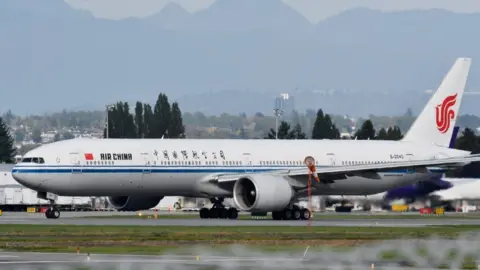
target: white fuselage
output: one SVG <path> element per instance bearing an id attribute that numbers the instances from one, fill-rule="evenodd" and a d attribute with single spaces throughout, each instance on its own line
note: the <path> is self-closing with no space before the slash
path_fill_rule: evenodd
<path id="1" fill-rule="evenodd" d="M 313 156 L 317 167 L 328 166 L 370 164 L 469 155 L 467 152 L 429 145 L 421 145 L 407 142 L 391 141 L 317 140 L 219 140 L 185 139 L 74 139 L 45 145 L 31 151 L 24 156 L 24 160 L 30 158 L 42 158 L 44 163 L 21 162 L 12 170 L 12 174 L 19 183 L 35 190 L 53 193 L 65 196 L 123 196 L 144 195 L 167 196 L 212 197 L 232 197 L 232 190 L 219 184 L 206 181 L 220 174 L 240 174 L 305 168 L 304 157 Z M 377 174 L 347 175 L 347 179 L 339 180 L 332 184 L 327 184 L 313 190 L 313 195 L 366 195 L 379 193 L 393 188 L 410 184 L 422 180 L 432 175 L 402 170 L 388 170 Z M 301 191 L 298 196 L 306 195 L 306 191 Z"/>
<path id="2" fill-rule="evenodd" d="M 432 195 L 437 196 L 441 200 L 447 201 L 460 200 L 476 200 L 480 199 L 480 178 L 458 178 L 456 179 L 452 179 L 453 187 L 449 189 L 434 192 Z"/>

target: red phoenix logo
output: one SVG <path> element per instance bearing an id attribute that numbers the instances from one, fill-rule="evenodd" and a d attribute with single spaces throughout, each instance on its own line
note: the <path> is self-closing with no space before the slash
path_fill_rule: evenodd
<path id="1" fill-rule="evenodd" d="M 442 104 L 437 105 L 435 109 L 436 111 L 436 121 L 437 129 L 442 133 L 444 133 L 448 131 L 450 127 L 451 120 L 455 117 L 455 112 L 450 108 L 456 104 L 456 100 L 457 94 L 446 97 L 443 101 Z"/>

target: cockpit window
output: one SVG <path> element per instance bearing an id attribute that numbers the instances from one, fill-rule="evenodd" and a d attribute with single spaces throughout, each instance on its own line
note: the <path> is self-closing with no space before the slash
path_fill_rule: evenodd
<path id="1" fill-rule="evenodd" d="M 32 163 L 43 164 L 45 163 L 44 158 L 40 157 L 26 157 L 21 160 L 22 163 Z"/>

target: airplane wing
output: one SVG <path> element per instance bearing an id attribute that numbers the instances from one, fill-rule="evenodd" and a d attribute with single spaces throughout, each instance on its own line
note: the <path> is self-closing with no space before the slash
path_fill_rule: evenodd
<path id="1" fill-rule="evenodd" d="M 432 167 L 432 166 L 444 168 L 445 167 L 456 167 L 463 166 L 469 163 L 473 162 L 480 161 L 480 154 L 479 154 L 462 157 L 447 158 L 439 159 L 419 160 L 398 162 L 375 164 L 369 164 L 346 166 L 335 166 L 323 167 L 316 169 L 316 173 L 320 175 L 322 174 L 339 173 L 350 173 L 361 172 L 386 170 L 391 169 L 410 169 L 414 170 L 427 167 Z M 288 176 L 304 175 L 308 171 L 305 169 L 296 169 L 288 172 Z"/>
<path id="2" fill-rule="evenodd" d="M 412 171 L 418 171 L 432 166 L 444 168 L 451 168 L 465 165 L 472 162 L 480 161 L 480 154 L 458 157 L 438 159 L 420 160 L 398 162 L 375 164 L 366 164 L 346 166 L 328 166 L 317 168 L 316 172 L 321 181 L 326 179 L 330 180 L 336 180 L 345 179 L 344 175 L 346 174 L 376 172 L 391 169 L 408 169 Z M 308 175 L 309 171 L 306 166 L 305 169 L 285 170 L 266 172 L 261 172 L 261 174 L 271 174 L 296 178 Z M 221 183 L 234 182 L 244 175 L 253 174 L 251 173 L 247 173 L 243 174 L 232 174 L 218 175 L 208 180 L 211 182 Z"/>

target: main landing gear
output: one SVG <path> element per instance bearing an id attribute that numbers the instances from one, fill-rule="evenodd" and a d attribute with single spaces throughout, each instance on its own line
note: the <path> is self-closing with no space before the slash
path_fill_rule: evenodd
<path id="1" fill-rule="evenodd" d="M 60 213 L 59 209 L 55 206 L 55 202 L 54 201 L 50 201 L 50 205 L 48 209 L 45 211 L 45 215 L 47 219 L 58 219 L 60 217 Z"/>
<path id="2" fill-rule="evenodd" d="M 311 214 L 310 210 L 306 208 L 302 208 L 294 204 L 289 207 L 286 208 L 282 211 L 278 211 L 272 212 L 272 219 L 275 220 L 307 220 L 311 218 Z"/>
<path id="3" fill-rule="evenodd" d="M 212 208 L 208 209 L 209 208 L 204 208 L 200 209 L 200 218 L 203 219 L 237 219 L 238 217 L 238 210 L 235 208 L 228 208 L 227 210 L 223 204 L 224 199 L 222 198 L 211 198 L 210 200 L 213 204 Z"/>

